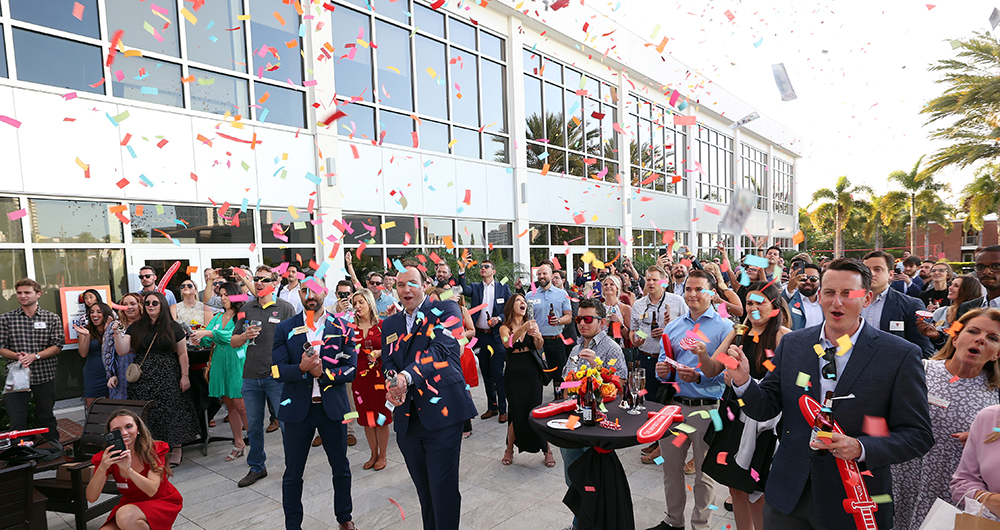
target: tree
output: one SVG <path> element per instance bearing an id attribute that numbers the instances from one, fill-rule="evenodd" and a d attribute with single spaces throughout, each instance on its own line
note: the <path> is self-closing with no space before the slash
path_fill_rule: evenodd
<path id="1" fill-rule="evenodd" d="M 942 227 L 945 233 L 950 233 L 953 228 L 953 224 L 951 220 L 957 213 L 955 209 L 941 200 L 937 193 L 925 191 L 918 195 L 916 199 L 916 209 L 918 213 L 916 220 L 916 225 L 924 227 L 924 247 L 926 256 L 930 256 L 930 236 L 929 238 L 930 223 L 935 223 Z"/>
<path id="2" fill-rule="evenodd" d="M 809 214 L 811 222 L 817 230 L 827 230 L 831 228 L 834 233 L 834 257 L 841 257 L 844 251 L 843 238 L 843 232 L 860 201 L 856 201 L 853 196 L 854 193 L 872 193 L 871 187 L 865 186 L 857 186 L 852 188 L 846 176 L 840 176 L 837 181 L 834 189 L 825 188 L 814 191 L 809 207 L 820 201 L 830 201 L 821 204 Z"/>
<path id="3" fill-rule="evenodd" d="M 975 179 L 963 188 L 961 198 L 963 209 L 969 213 L 964 224 L 966 229 L 971 228 L 982 231 L 984 224 L 984 217 L 991 213 L 997 213 L 1000 217 L 1000 164 L 990 163 L 978 169 L 975 174 Z M 998 222 L 998 237 L 1000 237 L 1000 222 Z"/>
<path id="4" fill-rule="evenodd" d="M 915 242 L 918 211 L 917 210 L 917 196 L 923 193 L 929 194 L 928 198 L 937 197 L 936 192 L 945 189 L 945 185 L 934 181 L 931 172 L 919 170 L 924 157 L 922 155 L 909 172 L 895 171 L 889 175 L 889 181 L 897 183 L 902 187 L 903 191 L 889 192 L 884 198 L 891 203 L 898 204 L 904 200 L 909 211 L 910 253 L 916 255 L 916 242 Z M 927 204 L 926 200 L 921 204 Z"/>
<path id="5" fill-rule="evenodd" d="M 887 200 L 886 196 L 879 196 L 869 192 L 865 213 L 866 220 L 861 230 L 861 234 L 864 240 L 871 241 L 876 250 L 881 250 L 884 244 L 884 232 L 890 231 L 898 225 L 898 218 L 903 206 L 895 201 Z"/>
<path id="6" fill-rule="evenodd" d="M 927 125 L 945 119 L 956 119 L 952 124 L 932 131 L 930 138 L 951 143 L 932 155 L 927 170 L 932 173 L 948 165 L 967 166 L 981 160 L 994 160 L 1000 153 L 1000 59 L 1000 45 L 988 32 L 982 31 L 969 40 L 960 41 L 957 58 L 939 61 L 928 69 L 933 72 L 941 72 L 942 76 L 937 82 L 947 86 L 944 93 L 928 103 L 921 112 L 930 115 Z"/>

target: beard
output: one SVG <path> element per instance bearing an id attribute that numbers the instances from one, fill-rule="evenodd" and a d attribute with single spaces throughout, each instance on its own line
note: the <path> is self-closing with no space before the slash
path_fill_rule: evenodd
<path id="1" fill-rule="evenodd" d="M 685 273 L 681 271 L 678 271 L 674 273 L 673 276 L 675 279 L 682 279 L 686 277 L 686 275 Z"/>
<path id="2" fill-rule="evenodd" d="M 303 304 L 304 309 L 311 311 L 316 311 L 322 308 L 323 304 L 318 300 L 309 298 Z"/>
<path id="3" fill-rule="evenodd" d="M 810 298 L 816 294 L 818 290 L 818 286 L 808 287 L 809 288 L 804 287 L 800 284 L 798 290 L 801 295 L 805 297 Z"/>
<path id="4" fill-rule="evenodd" d="M 549 279 L 545 278 L 540 278 L 537 280 L 537 284 L 543 288 L 546 288 L 551 282 Z"/>

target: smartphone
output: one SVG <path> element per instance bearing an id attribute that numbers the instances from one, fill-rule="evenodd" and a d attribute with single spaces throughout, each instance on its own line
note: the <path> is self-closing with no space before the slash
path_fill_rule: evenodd
<path id="1" fill-rule="evenodd" d="M 793 271 L 795 275 L 804 274 L 805 262 L 799 261 L 793 266 Z"/>
<path id="2" fill-rule="evenodd" d="M 106 433 L 104 437 L 108 447 L 108 450 L 112 452 L 121 451 L 125 451 L 126 447 L 120 430 L 116 430 Z"/>
<path id="3" fill-rule="evenodd" d="M 669 251 L 667 247 L 663 247 L 659 249 L 659 256 L 667 256 Z"/>

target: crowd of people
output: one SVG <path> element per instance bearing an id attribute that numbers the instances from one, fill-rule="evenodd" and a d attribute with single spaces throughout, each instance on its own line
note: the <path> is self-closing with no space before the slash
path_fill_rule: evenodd
<path id="1" fill-rule="evenodd" d="M 170 468 L 181 463 L 180 446 L 199 437 L 199 416 L 207 406 L 210 418 L 224 405 L 235 445 L 225 461 L 247 458 L 248 474 L 237 484 L 243 488 L 267 477 L 264 432 L 281 431 L 285 460 L 282 490 L 286 529 L 301 526 L 303 475 L 310 446 L 322 446 L 332 470 L 335 516 L 340 529 L 354 528 L 347 447 L 356 443 L 354 422 L 362 428 L 371 454 L 362 469 L 378 471 L 386 468 L 390 423 L 419 497 L 424 528 L 457 529 L 461 507 L 458 475 L 461 442 L 473 434 L 473 416 L 508 424 L 501 464 L 512 465 L 516 453 L 542 453 L 544 467 L 559 465 L 550 446 L 528 423 L 530 411 L 543 403 L 548 384 L 555 399 L 564 398 L 561 382 L 582 367 L 614 366 L 623 381 L 631 365 L 645 371 L 647 400 L 678 405 L 692 432 L 679 443 L 655 443 L 642 449 L 641 462 L 662 467 L 666 517 L 651 530 L 686 528 L 686 474 L 694 476 L 691 528 L 707 528 L 717 483 L 728 488 L 737 528 L 853 528 L 835 458 L 858 461 L 871 496 L 892 495 L 875 513 L 881 528 L 917 529 L 937 498 L 962 506 L 969 497 L 1000 514 L 1000 467 L 989 445 L 1000 438 L 1000 245 L 979 250 L 973 274 L 956 275 L 948 263 L 909 256 L 898 262 L 886 251 L 816 263 L 804 252 L 785 263 L 778 246 L 732 263 L 721 245 L 712 260 L 703 263 L 689 253 L 661 254 L 655 264 L 639 272 L 628 259 L 572 276 L 548 259 L 534 265 L 532 279 L 498 282 L 494 261 L 460 261 L 457 277 L 443 260 L 430 270 L 413 262 L 358 278 L 349 252 L 345 257 L 349 277 L 328 290 L 324 279 L 293 266 L 205 271 L 203 292 L 191 277 L 180 282 L 181 299 L 156 290 L 157 272 L 145 266 L 139 275 L 144 290 L 124 295 L 113 307 L 94 290 L 83 294 L 87 320 L 73 329 L 79 334 L 86 404 L 102 396 L 153 401 L 145 420 L 125 412 L 112 416 L 107 428 L 122 431 L 126 450 L 98 454 L 88 496 L 102 488 L 107 476 L 133 487 L 108 521 L 119 528 L 168 528 L 181 508 L 181 498 L 169 483 Z M 53 411 L 56 357 L 64 342 L 61 319 L 37 306 L 42 286 L 27 278 L 15 284 L 19 308 L 0 316 L 0 355 L 30 370 L 30 391 L 4 395 L 12 429 L 25 429 L 30 398 L 50 443 L 59 444 Z M 818 440 L 798 409 L 802 393 L 828 405 L 843 431 Z M 480 416 L 466 384 L 477 376 L 474 356 L 487 399 Z M 581 448 L 559 450 L 568 486 L 571 464 L 585 452 Z M 193 377 L 207 378 L 207 397 L 193 396 Z M 870 418 L 883 419 L 883 432 L 871 433 Z M 477 265 L 481 282 L 470 282 L 465 273 Z"/>

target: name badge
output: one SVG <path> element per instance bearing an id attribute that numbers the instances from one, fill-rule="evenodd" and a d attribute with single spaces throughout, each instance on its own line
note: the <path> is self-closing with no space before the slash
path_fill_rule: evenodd
<path id="1" fill-rule="evenodd" d="M 281 320 L 277 317 L 269 317 L 268 322 L 270 323 L 277 324 L 281 322 Z"/>
<path id="2" fill-rule="evenodd" d="M 503 304 L 504 302 L 504 298 L 498 298 L 497 300 L 496 298 L 496 303 L 499 304 Z"/>
<path id="3" fill-rule="evenodd" d="M 128 489 L 129 487 L 128 483 L 126 482 L 116 482 L 116 485 L 119 490 Z"/>
<path id="4" fill-rule="evenodd" d="M 904 322 L 900 321 L 890 321 L 889 327 L 889 331 L 904 331 Z"/>
<path id="5" fill-rule="evenodd" d="M 932 395 L 928 394 L 928 402 L 933 405 L 939 406 L 943 408 L 947 408 L 950 402 L 942 398 Z"/>
<path id="6" fill-rule="evenodd" d="M 801 310 L 795 308 L 791 308 L 791 312 L 794 314 L 802 316 L 801 315 L 803 314 Z"/>
<path id="7" fill-rule="evenodd" d="M 398 334 L 394 333 L 393 334 L 385 338 L 386 342 L 389 343 L 396 342 L 398 339 Z"/>
<path id="8" fill-rule="evenodd" d="M 45 322 L 34 322 L 33 325 L 34 329 L 47 329 L 47 323 Z"/>

